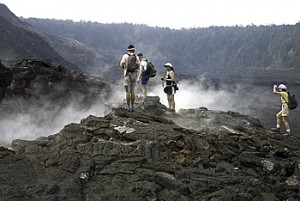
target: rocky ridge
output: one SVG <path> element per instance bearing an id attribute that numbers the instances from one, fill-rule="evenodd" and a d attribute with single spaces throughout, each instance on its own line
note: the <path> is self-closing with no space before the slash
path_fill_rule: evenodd
<path id="1" fill-rule="evenodd" d="M 181 110 L 176 113 L 169 113 L 159 101 L 159 97 L 148 97 L 139 103 L 134 111 L 129 111 L 122 108 L 114 108 L 110 113 L 103 117 L 91 116 L 82 119 L 80 123 L 67 125 L 58 133 L 32 141 L 14 140 L 10 148 L 1 147 L 0 156 L 1 198 L 5 200 L 72 200 L 143 201 L 154 201 L 231 200 L 290 200 L 300 200 L 300 154 L 299 150 L 300 140 L 295 136 L 284 136 L 270 132 L 263 127 L 259 120 L 234 112 L 211 111 L 206 108 L 190 109 Z"/>
<path id="2" fill-rule="evenodd" d="M 5 97 L 5 93 L 8 86 L 10 86 L 10 85 L 12 81 L 12 74 L 9 68 L 8 68 L 1 63 L 1 59 L 0 62 L 0 81 L 1 79 L 0 86 L 0 104 L 2 100 Z"/>
<path id="3" fill-rule="evenodd" d="M 9 69 L 0 63 L 0 77 L 3 81 L 0 86 L 0 100 L 6 101 L 5 108 L 12 101 L 20 98 L 28 102 L 28 107 L 32 107 L 34 105 L 39 105 L 47 103 L 50 103 L 63 106 L 69 103 L 75 97 L 78 103 L 84 106 L 89 104 L 94 101 L 99 100 L 99 96 L 102 96 L 104 100 L 111 92 L 111 86 L 100 78 L 83 74 L 74 70 L 69 70 L 60 65 L 55 65 L 51 63 L 40 60 L 28 59 L 24 59 L 12 65 Z"/>

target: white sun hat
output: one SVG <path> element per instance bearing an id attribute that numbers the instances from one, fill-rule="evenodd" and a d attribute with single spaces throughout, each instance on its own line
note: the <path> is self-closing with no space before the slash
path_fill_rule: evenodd
<path id="1" fill-rule="evenodd" d="M 164 64 L 164 67 L 172 67 L 172 64 L 171 63 L 168 63 Z"/>
<path id="2" fill-rule="evenodd" d="M 282 89 L 286 90 L 287 89 L 286 85 L 282 84 L 281 83 L 278 87 L 278 89 Z"/>

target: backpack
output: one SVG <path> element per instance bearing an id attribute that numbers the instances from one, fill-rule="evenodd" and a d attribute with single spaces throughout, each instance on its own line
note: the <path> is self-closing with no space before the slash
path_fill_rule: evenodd
<path id="1" fill-rule="evenodd" d="M 288 108 L 292 110 L 296 108 L 298 104 L 296 99 L 295 96 L 296 95 L 291 95 L 288 91 Z"/>
<path id="2" fill-rule="evenodd" d="M 132 72 L 136 71 L 139 67 L 139 65 L 137 61 L 137 57 L 134 53 L 133 55 L 128 54 L 129 57 L 128 58 L 127 72 Z"/>
<path id="3" fill-rule="evenodd" d="M 149 61 L 147 61 L 147 68 L 145 72 L 148 77 L 151 78 L 156 76 L 156 70 L 154 65 Z"/>

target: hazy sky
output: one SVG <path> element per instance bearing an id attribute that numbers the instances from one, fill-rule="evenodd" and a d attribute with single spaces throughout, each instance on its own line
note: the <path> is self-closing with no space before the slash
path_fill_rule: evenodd
<path id="1" fill-rule="evenodd" d="M 253 24 L 257 25 L 284 24 L 294 24 L 300 21 L 300 0 L 105 0 L 12 0 L 0 0 L 0 2 L 6 4 L 13 13 L 20 17 L 21 16 L 26 18 L 30 17 L 64 19 L 71 19 L 75 21 L 83 20 L 104 23 L 120 23 L 125 22 L 141 24 L 145 24 L 151 26 L 155 26 L 177 28 L 206 27 L 214 25 L 216 26 L 247 25 Z"/>

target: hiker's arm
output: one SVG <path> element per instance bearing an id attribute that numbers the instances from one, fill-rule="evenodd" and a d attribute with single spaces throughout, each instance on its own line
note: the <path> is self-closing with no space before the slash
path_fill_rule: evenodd
<path id="1" fill-rule="evenodd" d="M 273 93 L 279 95 L 283 95 L 281 94 L 286 93 L 284 92 L 278 91 L 278 89 L 277 85 L 274 85 L 273 88 Z"/>
<path id="2" fill-rule="evenodd" d="M 137 64 L 139 64 L 140 65 L 142 61 L 140 60 L 138 56 L 136 56 L 137 60 Z"/>
<path id="3" fill-rule="evenodd" d="M 137 81 L 138 83 L 140 79 L 142 75 L 142 74 L 144 71 L 144 66 L 141 65 L 139 70 L 138 79 L 137 77 Z"/>
<path id="4" fill-rule="evenodd" d="M 121 58 L 120 65 L 118 65 L 122 68 L 126 67 L 125 66 L 126 60 L 126 55 L 123 55 L 122 60 Z"/>
<path id="5" fill-rule="evenodd" d="M 282 95 L 280 96 L 284 97 L 286 92 L 278 91 L 277 85 L 274 85 L 273 88 L 273 93 L 278 95 Z"/>
<path id="6" fill-rule="evenodd" d="M 275 94 L 279 94 L 281 93 L 277 91 L 277 85 L 274 85 L 273 88 L 273 93 Z"/>

